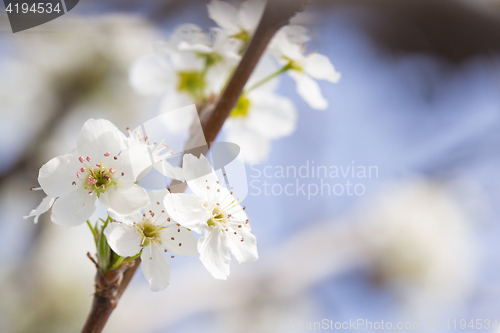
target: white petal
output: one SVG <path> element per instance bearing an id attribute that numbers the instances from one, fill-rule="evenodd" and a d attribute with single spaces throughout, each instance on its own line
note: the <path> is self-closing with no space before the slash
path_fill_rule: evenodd
<path id="1" fill-rule="evenodd" d="M 142 237 L 137 231 L 135 226 L 125 223 L 113 222 L 108 224 L 104 231 L 107 241 L 112 250 L 119 255 L 125 257 L 131 257 L 136 255 L 142 250 L 141 245 Z"/>
<path id="2" fill-rule="evenodd" d="M 134 182 L 140 178 L 140 176 L 145 176 L 145 171 L 151 168 L 154 161 L 151 150 L 147 145 L 143 144 L 137 144 L 131 146 L 120 154 L 117 160 L 111 162 L 113 166 L 119 173 L 123 172 L 124 176 L 120 180 L 126 180 L 132 182 Z"/>
<path id="3" fill-rule="evenodd" d="M 242 3 L 239 10 L 238 14 L 238 18 L 243 29 L 252 33 L 254 32 L 259 22 L 263 12 L 266 4 L 266 0 L 249 0 Z"/>
<path id="4" fill-rule="evenodd" d="M 237 225 L 233 227 L 235 228 L 230 228 L 227 237 L 227 244 L 232 254 L 235 258 L 240 264 L 252 262 L 258 259 L 257 245 L 256 238 L 251 232 L 247 226 L 247 225 L 242 223 L 240 229 Z"/>
<path id="5" fill-rule="evenodd" d="M 297 122 L 298 114 L 292 101 L 285 97 L 269 93 L 259 94 L 251 95 L 250 104 L 251 109 L 246 120 L 246 126 L 250 129 L 255 131 L 265 137 L 271 139 L 277 139 L 291 134 L 295 131 Z"/>
<path id="6" fill-rule="evenodd" d="M 171 193 L 166 189 L 161 190 L 150 191 L 148 195 L 151 203 L 144 208 L 146 214 L 151 211 L 154 215 L 153 219 L 156 225 L 163 225 L 167 223 L 170 216 L 166 211 L 164 205 L 164 198 Z M 174 223 L 172 220 L 170 224 Z"/>
<path id="7" fill-rule="evenodd" d="M 308 103 L 311 108 L 319 110 L 325 110 L 328 106 L 328 102 L 323 96 L 320 89 L 318 83 L 311 78 L 306 75 L 302 73 L 298 73 L 295 71 L 290 71 L 289 74 L 296 82 L 296 86 L 298 94 Z"/>
<path id="8" fill-rule="evenodd" d="M 189 112 L 170 112 L 186 106 L 191 105 L 195 103 L 194 99 L 189 95 L 184 93 L 178 92 L 171 92 L 163 97 L 160 104 L 160 114 L 168 114 L 168 118 L 160 117 L 160 119 L 166 128 L 173 133 L 177 133 L 184 132 L 188 130 L 193 121 L 193 113 Z"/>
<path id="9" fill-rule="evenodd" d="M 153 167 L 163 175 L 169 178 L 175 179 L 184 182 L 185 180 L 183 171 L 181 167 L 175 167 L 165 160 L 160 160 L 153 165 Z"/>
<path id="10" fill-rule="evenodd" d="M 128 183 L 126 184 L 120 184 L 108 187 L 99 197 L 101 206 L 105 209 L 121 215 L 129 215 L 138 212 L 150 203 L 147 192 L 141 187 L 132 183 Z"/>
<path id="11" fill-rule="evenodd" d="M 38 181 L 44 191 L 48 196 L 57 197 L 64 195 L 74 190 L 76 186 L 72 185 L 73 181 L 80 182 L 80 181 L 77 177 L 77 172 L 80 170 L 81 166 L 77 156 L 72 153 L 69 154 L 53 158 L 41 167 L 39 171 Z"/>
<path id="12" fill-rule="evenodd" d="M 207 208 L 204 207 L 205 200 L 199 196 L 187 194 L 170 194 L 165 197 L 164 202 L 166 212 L 177 222 L 183 226 L 191 229 L 199 233 L 204 228 L 207 226 L 207 222 L 210 217 L 210 213 Z"/>
<path id="13" fill-rule="evenodd" d="M 38 223 L 39 216 L 44 213 L 51 208 L 55 200 L 55 198 L 54 197 L 46 196 L 36 208 L 30 211 L 29 215 L 25 216 L 22 217 L 25 219 L 34 216 L 34 223 Z"/>
<path id="14" fill-rule="evenodd" d="M 170 273 L 170 263 L 168 259 L 164 254 L 164 249 L 154 241 L 149 246 L 145 247 L 141 255 L 142 265 L 142 269 L 143 273 L 146 278 L 150 283 L 150 289 L 153 291 L 159 291 L 163 290 L 167 287 L 169 283 Z"/>
<path id="15" fill-rule="evenodd" d="M 243 121 L 235 119 L 229 119 L 225 125 L 226 140 L 236 144 L 240 147 L 245 163 L 251 163 L 263 161 L 269 154 L 270 150 L 270 143 L 269 139 L 252 129 L 249 129 Z"/>
<path id="16" fill-rule="evenodd" d="M 131 224 L 136 223 L 140 223 L 138 222 L 142 221 L 143 216 L 140 212 L 128 215 L 122 215 L 115 213 L 111 211 L 107 211 L 108 215 L 114 220 L 120 222 Z"/>
<path id="17" fill-rule="evenodd" d="M 330 61 L 328 57 L 317 53 L 313 53 L 307 56 L 303 66 L 303 70 L 312 77 L 316 79 L 326 80 L 336 84 L 340 80 L 341 76 L 340 72 L 335 71 L 334 67 Z"/>
<path id="18" fill-rule="evenodd" d="M 60 197 L 56 201 L 53 206 L 51 218 L 54 223 L 59 225 L 68 227 L 81 225 L 89 219 L 96 209 L 96 197 L 95 193 L 90 195 L 87 191 L 82 188 L 77 188 L 71 192 Z"/>
<path id="19" fill-rule="evenodd" d="M 200 238 L 198 242 L 198 248 L 200 255 L 200 259 L 209 272 L 215 277 L 213 278 L 225 280 L 229 276 L 230 270 L 230 262 L 229 249 L 226 243 L 227 241 L 227 233 L 221 231 L 221 229 L 217 227 L 213 227 L 205 233 L 205 236 Z"/>
<path id="20" fill-rule="evenodd" d="M 149 95 L 160 94 L 174 87 L 176 83 L 176 74 L 167 62 L 160 55 L 153 54 L 141 58 L 134 62 L 130 69 L 129 76 L 129 82 L 136 91 L 142 94 Z"/>
<path id="21" fill-rule="evenodd" d="M 216 189 L 216 186 L 218 179 L 208 159 L 202 154 L 198 158 L 191 154 L 185 154 L 183 157 L 183 162 L 182 166 L 185 180 L 190 188 L 195 194 L 204 198 L 208 201 L 213 197 L 213 193 Z"/>
<path id="22" fill-rule="evenodd" d="M 197 240 L 192 233 L 192 232 L 182 227 L 172 226 L 162 231 L 160 237 L 162 245 L 165 248 L 174 255 L 191 256 L 198 255 L 197 244 Z"/>
<path id="23" fill-rule="evenodd" d="M 221 1 L 217 0 L 213 0 L 207 5 L 209 17 L 217 23 L 220 27 L 225 29 L 229 34 L 238 34 L 241 30 L 237 21 L 238 17 L 238 12 L 236 8 L 232 5 L 226 2 Z"/>
<path id="24" fill-rule="evenodd" d="M 97 159 L 95 163 L 106 160 L 105 159 L 104 153 L 110 153 L 110 156 L 105 158 L 110 160 L 120 152 L 121 150 L 126 148 L 126 142 L 127 140 L 124 134 L 116 128 L 117 127 L 107 120 L 101 119 L 89 119 L 84 124 L 77 138 L 77 153 L 84 157 L 89 156 L 93 159 Z"/>

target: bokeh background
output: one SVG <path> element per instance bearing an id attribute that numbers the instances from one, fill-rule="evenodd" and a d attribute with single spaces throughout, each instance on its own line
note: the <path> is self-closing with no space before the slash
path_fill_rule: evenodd
<path id="1" fill-rule="evenodd" d="M 424 328 L 404 331 L 430 331 L 428 324 L 439 320 L 439 332 L 473 330 L 444 328 L 445 320 L 500 320 L 500 226 L 500 0 L 313 0 L 309 9 L 294 20 L 310 29 L 310 48 L 328 56 L 343 76 L 339 84 L 320 84 L 330 106 L 326 111 L 314 111 L 296 94 L 293 80 L 284 76 L 278 92 L 292 99 L 300 112 L 297 130 L 292 136 L 273 142 L 271 155 L 265 162 L 247 167 L 249 179 L 283 186 L 298 181 L 294 178 L 266 178 L 257 172 L 290 166 L 377 166 L 377 176 L 322 179 L 332 185 L 348 181 L 365 186 L 365 195 L 257 195 L 253 189 L 244 201 L 258 240 L 260 260 L 247 266 L 233 263 L 228 281 L 215 281 L 196 258 L 172 258 L 171 284 L 164 292 L 152 293 L 140 271 L 135 277 L 108 324 L 105 332 L 295 332 L 300 323 L 327 321 L 422 322 Z M 28 31 L 12 34 L 3 6 L 0 23 L 0 333 L 79 332 L 92 300 L 94 268 L 85 253 L 94 251 L 91 233 L 86 226 L 68 229 L 53 225 L 46 213 L 37 224 L 21 218 L 40 202 L 44 193 L 28 191 L 37 184 L 38 169 L 52 157 L 69 152 L 84 121 L 91 117 L 108 118 L 121 129 L 133 128 L 157 115 L 158 99 L 138 95 L 128 85 L 128 69 L 133 61 L 151 52 L 151 42 L 166 39 L 178 24 L 195 23 L 206 29 L 214 25 L 206 13 L 206 1 L 188 0 L 148 1 L 84 1 L 62 18 Z M 320 184 L 321 178 L 298 178 L 302 184 Z"/>

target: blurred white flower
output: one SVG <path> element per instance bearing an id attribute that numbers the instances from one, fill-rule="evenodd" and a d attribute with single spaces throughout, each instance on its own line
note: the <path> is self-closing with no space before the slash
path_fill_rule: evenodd
<path id="1" fill-rule="evenodd" d="M 257 89 L 241 96 L 224 125 L 223 129 L 226 135 L 226 140 L 238 144 L 242 151 L 246 163 L 252 163 L 261 161 L 268 156 L 270 149 L 270 141 L 292 134 L 295 130 L 298 115 L 294 105 L 288 98 L 277 95 L 264 89 Z"/>
<path id="2" fill-rule="evenodd" d="M 171 111 L 192 104 L 204 104 L 207 99 L 212 100 L 218 95 L 223 88 L 232 70 L 240 59 L 239 51 L 241 47 L 241 41 L 229 37 L 222 29 L 213 28 L 210 35 L 199 27 L 193 24 L 183 24 L 176 29 L 168 41 L 156 44 L 155 53 L 139 59 L 131 66 L 129 80 L 133 88 L 140 93 L 148 95 L 164 94 L 160 106 L 160 113 Z M 182 117 L 172 117 L 166 126 L 173 132 L 183 131 L 191 124 L 190 120 Z"/>
<path id="3" fill-rule="evenodd" d="M 209 17 L 217 23 L 222 28 L 226 30 L 229 35 L 242 40 L 246 42 L 249 41 L 256 29 L 265 7 L 266 1 L 264 0 L 250 0 L 242 2 L 239 6 L 235 6 L 226 2 L 217 0 L 213 0 L 207 5 Z"/>
<path id="4" fill-rule="evenodd" d="M 152 291 L 158 291 L 163 290 L 168 286 L 170 277 L 170 262 L 163 252 L 169 252 L 173 255 L 189 256 L 198 254 L 196 246 L 197 241 L 192 233 L 174 222 L 165 211 L 163 204 L 164 198 L 169 195 L 168 190 L 153 191 L 149 193 L 150 204 L 144 207 L 144 214 L 138 213 L 126 216 L 111 213 L 112 218 L 120 222 L 112 222 L 106 227 L 104 232 L 111 249 L 120 256 L 127 257 L 132 257 L 141 252 L 142 268 L 144 275 L 149 282 Z"/>
<path id="5" fill-rule="evenodd" d="M 126 151 L 122 152 L 125 148 L 125 136 L 113 124 L 106 120 L 98 120 L 90 119 L 84 125 L 78 136 L 76 148 L 71 153 L 54 158 L 41 167 L 38 179 L 41 187 L 48 196 L 58 198 L 53 206 L 51 219 L 54 223 L 64 226 L 75 226 L 84 223 L 94 212 L 96 208 L 95 203 L 98 197 L 102 207 L 109 211 L 122 214 L 131 214 L 139 210 L 149 203 L 149 199 L 145 190 L 135 184 L 138 168 L 132 164 L 139 162 Z"/>
<path id="6" fill-rule="evenodd" d="M 392 186 L 389 192 L 376 201 L 363 219 L 368 222 L 361 231 L 365 234 L 368 254 L 372 260 L 376 279 L 380 283 L 393 287 L 402 297 L 412 311 L 429 311 L 429 305 L 447 308 L 461 304 L 472 290 L 475 272 L 474 238 L 465 214 L 459 203 L 455 201 L 445 188 L 425 180 L 417 180 Z"/>
<path id="7" fill-rule="evenodd" d="M 200 259 L 210 273 L 217 279 L 227 279 L 230 271 L 230 251 L 239 263 L 248 263 L 258 259 L 256 239 L 252 233 L 248 221 L 248 217 L 239 201 L 233 197 L 231 192 L 221 185 L 207 158 L 202 155 L 199 159 L 190 154 L 185 154 L 183 161 L 183 167 L 188 186 L 195 194 L 173 194 L 166 196 L 164 202 L 167 213 L 182 225 L 199 233 L 204 232 L 204 236 L 198 240 L 198 250 L 200 254 Z"/>
<path id="8" fill-rule="evenodd" d="M 298 94 L 308 103 L 311 108 L 320 110 L 324 110 L 328 107 L 328 103 L 322 94 L 319 85 L 314 79 L 321 80 L 325 80 L 336 84 L 341 79 L 341 74 L 335 70 L 328 57 L 315 52 L 304 54 L 305 49 L 303 44 L 308 38 L 303 27 L 297 26 L 286 26 L 277 33 L 270 44 L 269 48 L 276 57 L 280 64 L 284 66 L 282 70 L 287 72 L 295 81 Z"/>

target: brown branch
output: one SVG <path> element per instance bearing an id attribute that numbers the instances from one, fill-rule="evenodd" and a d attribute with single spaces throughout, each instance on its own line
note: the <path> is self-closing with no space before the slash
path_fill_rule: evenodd
<path id="1" fill-rule="evenodd" d="M 193 134 L 189 141 L 196 139 L 196 135 L 204 135 L 208 145 L 214 141 L 242 92 L 247 81 L 272 38 L 278 30 L 289 22 L 290 18 L 307 7 L 309 0 L 289 0 L 285 1 L 275 0 L 270 0 L 267 4 L 258 27 L 245 53 L 213 111 L 202 113 L 202 125 L 203 133 Z M 99 269 L 96 275 L 96 291 L 91 311 L 81 333 L 101 333 L 113 310 L 117 305 L 119 299 L 128 286 L 140 263 L 140 259 L 136 259 L 132 266 L 110 271 L 104 276 Z M 203 149 L 208 150 L 209 146 Z"/>

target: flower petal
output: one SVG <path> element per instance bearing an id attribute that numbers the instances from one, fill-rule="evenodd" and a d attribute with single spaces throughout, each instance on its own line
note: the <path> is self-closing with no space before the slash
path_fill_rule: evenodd
<path id="1" fill-rule="evenodd" d="M 170 215 L 166 212 L 164 204 L 164 198 L 171 193 L 166 189 L 162 190 L 158 190 L 149 192 L 150 204 L 146 206 L 144 210 L 147 212 L 151 212 L 154 214 L 153 219 L 156 225 L 164 225 L 168 222 L 172 222 L 169 224 L 174 224 L 173 220 L 169 221 Z"/>
<path id="2" fill-rule="evenodd" d="M 185 154 L 183 157 L 183 162 L 182 166 L 185 180 L 190 188 L 195 194 L 208 200 L 213 197 L 213 190 L 215 192 L 218 179 L 208 159 L 202 154 L 198 158 L 191 154 Z"/>
<path id="3" fill-rule="evenodd" d="M 34 224 L 38 223 L 39 216 L 44 213 L 51 208 L 55 200 L 55 198 L 54 197 L 46 196 L 36 208 L 30 211 L 29 215 L 25 216 L 22 217 L 25 219 L 34 216 Z"/>
<path id="4" fill-rule="evenodd" d="M 252 129 L 247 128 L 249 127 L 243 122 L 245 121 L 228 119 L 227 123 L 224 125 L 227 130 L 225 130 L 227 141 L 237 144 L 240 148 L 244 159 L 246 163 L 250 163 L 259 162 L 265 159 L 269 154 L 271 145 L 269 139 Z"/>
<path id="5" fill-rule="evenodd" d="M 341 74 L 335 70 L 333 66 L 328 57 L 317 53 L 313 53 L 306 56 L 306 59 L 303 68 L 306 73 L 312 77 L 316 79 L 326 80 L 336 84 L 341 78 Z"/>
<path id="6" fill-rule="evenodd" d="M 247 227 L 247 224 L 239 224 L 242 226 L 235 225 L 234 228 L 229 228 L 227 239 L 227 244 L 232 254 L 235 258 L 240 264 L 252 262 L 258 259 L 257 245 L 256 238 L 251 232 L 249 227 Z"/>
<path id="7" fill-rule="evenodd" d="M 119 255 L 125 257 L 131 257 L 137 255 L 141 250 L 141 244 L 142 238 L 140 234 L 136 231 L 136 226 L 125 223 L 113 222 L 108 224 L 104 231 L 107 241 L 112 250 Z"/>
<path id="8" fill-rule="evenodd" d="M 230 262 L 229 249 L 227 245 L 227 233 L 221 231 L 221 229 L 217 227 L 213 227 L 206 231 L 205 236 L 200 238 L 198 242 L 198 248 L 200 255 L 200 259 L 204 265 L 214 278 L 225 280 L 229 276 L 230 270 Z"/>
<path id="9" fill-rule="evenodd" d="M 176 76 L 170 65 L 161 56 L 154 54 L 139 59 L 132 64 L 129 73 L 129 84 L 138 92 L 145 95 L 153 95 L 160 94 L 174 87 L 176 83 Z"/>
<path id="10" fill-rule="evenodd" d="M 240 6 L 238 14 L 238 18 L 240 22 L 242 28 L 252 33 L 254 32 L 259 22 L 263 12 L 266 4 L 266 0 L 250 0 L 243 2 Z"/>
<path id="11" fill-rule="evenodd" d="M 251 110 L 246 120 L 246 126 L 250 129 L 255 131 L 265 137 L 271 139 L 277 139 L 291 134 L 295 131 L 298 117 L 298 114 L 294 104 L 288 98 L 269 93 L 259 93 L 257 94 L 251 95 Z"/>
<path id="12" fill-rule="evenodd" d="M 217 0 L 212 0 L 207 6 L 208 10 L 208 14 L 210 18 L 216 22 L 218 26 L 225 29 L 229 34 L 238 34 L 241 30 L 237 21 L 238 17 L 238 12 L 236 8 L 232 5 L 226 2 L 221 1 Z"/>
<path id="13" fill-rule="evenodd" d="M 128 183 L 126 184 L 120 184 L 108 187 L 99 197 L 101 206 L 105 209 L 121 215 L 127 215 L 135 213 L 139 211 L 149 204 L 150 202 L 147 192 L 141 187 L 132 183 Z"/>
<path id="14" fill-rule="evenodd" d="M 110 121 L 103 119 L 89 119 L 84 124 L 77 138 L 77 152 L 84 157 L 89 156 L 94 159 L 98 159 L 95 163 L 106 160 L 112 160 L 113 156 L 116 156 L 121 150 L 126 149 L 126 136 L 114 125 Z M 104 153 L 109 153 L 110 156 L 105 158 Z"/>
<path id="15" fill-rule="evenodd" d="M 146 246 L 143 250 L 141 255 L 142 265 L 142 269 L 143 273 L 146 278 L 150 283 L 150 289 L 153 291 L 159 291 L 163 290 L 167 287 L 169 283 L 170 273 L 170 263 L 168 259 L 164 254 L 164 249 L 160 245 L 153 241 L 149 246 Z"/>
<path id="16" fill-rule="evenodd" d="M 165 197 L 164 202 L 165 208 L 168 214 L 178 223 L 199 233 L 207 226 L 207 222 L 210 217 L 210 213 L 207 208 L 204 207 L 205 200 L 201 197 L 195 195 L 185 194 L 170 194 Z"/>
<path id="17" fill-rule="evenodd" d="M 38 181 L 44 191 L 48 196 L 57 197 L 64 195 L 74 190 L 76 188 L 72 184 L 74 181 L 81 182 L 77 177 L 77 173 L 81 167 L 78 157 L 73 153 L 53 158 L 41 167 L 39 171 Z"/>
<path id="18" fill-rule="evenodd" d="M 71 192 L 62 196 L 57 199 L 52 208 L 52 213 L 51 218 L 54 223 L 63 226 L 69 227 L 81 225 L 89 219 L 96 209 L 96 193 L 90 194 L 84 188 L 77 188 Z"/>
<path id="19" fill-rule="evenodd" d="M 190 256 L 198 255 L 197 244 L 197 240 L 191 232 L 184 228 L 175 226 L 172 226 L 162 231 L 160 237 L 162 245 L 165 248 L 170 252 L 175 255 Z"/>
<path id="20" fill-rule="evenodd" d="M 299 73 L 295 71 L 290 71 L 289 74 L 296 82 L 296 86 L 298 94 L 308 103 L 311 108 L 319 110 L 325 110 L 328 106 L 328 102 L 323 96 L 320 89 L 318 83 L 303 73 Z"/>
<path id="21" fill-rule="evenodd" d="M 188 130 L 193 120 L 194 113 L 190 112 L 170 112 L 186 106 L 194 104 L 194 99 L 189 94 L 177 92 L 173 92 L 166 95 L 162 99 L 160 103 L 160 114 L 168 113 L 168 117 L 160 117 L 160 120 L 167 130 L 171 131 L 173 133 L 178 133 L 183 132 Z"/>

